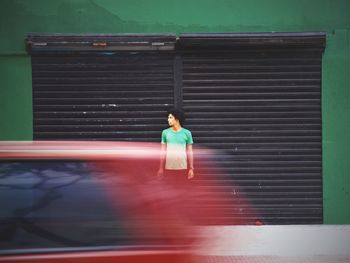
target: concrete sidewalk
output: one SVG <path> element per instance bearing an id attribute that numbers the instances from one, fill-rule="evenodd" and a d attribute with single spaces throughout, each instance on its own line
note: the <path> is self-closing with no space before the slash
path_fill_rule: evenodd
<path id="1" fill-rule="evenodd" d="M 201 234 L 210 238 L 211 242 L 203 243 L 203 248 L 198 250 L 198 254 L 204 258 L 210 259 L 210 262 L 322 262 L 320 263 L 333 262 L 350 262 L 350 225 L 275 225 L 273 226 L 219 226 L 205 227 L 201 228 Z"/>

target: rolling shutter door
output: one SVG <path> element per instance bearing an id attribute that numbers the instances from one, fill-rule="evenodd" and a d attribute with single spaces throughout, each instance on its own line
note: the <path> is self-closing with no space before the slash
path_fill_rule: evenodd
<path id="1" fill-rule="evenodd" d="M 165 126 L 165 112 L 172 105 L 182 106 L 187 114 L 187 127 L 192 130 L 195 143 L 218 150 L 217 158 L 220 165 L 226 169 L 226 175 L 223 179 L 226 185 L 214 191 L 223 191 L 233 201 L 223 205 L 226 215 L 222 218 L 214 218 L 214 223 L 233 224 L 238 223 L 253 224 L 259 221 L 269 224 L 322 224 L 321 86 L 321 61 L 325 43 L 325 35 L 321 33 L 274 34 L 183 34 L 176 40 L 175 35 L 46 35 L 30 35 L 26 41 L 32 57 L 33 79 L 34 140 L 106 140 L 159 141 L 160 132 Z M 252 214 L 249 205 L 243 201 L 243 192 L 257 210 L 258 214 Z M 211 176 L 199 178 L 211 189 Z"/>
<path id="2" fill-rule="evenodd" d="M 226 168 L 227 176 L 223 179 L 234 187 L 223 187 L 220 191 L 227 191 L 233 200 L 226 208 L 226 217 L 221 219 L 222 223 L 243 222 L 251 225 L 259 221 L 268 224 L 322 224 L 322 181 L 321 128 L 321 60 L 325 42 L 325 35 L 321 33 L 304 34 L 181 34 L 179 45 L 182 56 L 183 68 L 183 107 L 187 114 L 187 127 L 192 130 L 196 143 L 220 150 L 218 158 L 221 166 Z M 239 203 L 239 192 L 244 192 L 257 211 L 258 216 L 252 216 L 246 203 Z"/>
<path id="3" fill-rule="evenodd" d="M 32 56 L 33 85 L 34 129 L 34 140 L 104 140 L 159 141 L 161 129 L 166 125 L 165 116 L 166 111 L 174 102 L 174 57 L 173 52 L 175 40 L 175 36 L 171 35 L 100 35 L 88 36 L 32 35 L 27 38 L 28 47 Z"/>

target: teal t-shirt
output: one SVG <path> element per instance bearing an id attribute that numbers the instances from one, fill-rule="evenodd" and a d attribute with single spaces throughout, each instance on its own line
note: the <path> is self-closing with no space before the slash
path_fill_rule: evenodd
<path id="1" fill-rule="evenodd" d="M 170 128 L 163 130 L 161 138 L 161 143 L 167 145 L 166 156 L 165 169 L 176 170 L 187 169 L 187 159 L 186 146 L 189 144 L 193 144 L 193 140 L 192 135 L 190 131 L 184 128 L 177 132 L 174 131 Z"/>

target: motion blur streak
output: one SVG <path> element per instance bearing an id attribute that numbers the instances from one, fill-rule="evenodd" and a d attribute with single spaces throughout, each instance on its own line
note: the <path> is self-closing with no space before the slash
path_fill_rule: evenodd
<path id="1" fill-rule="evenodd" d="M 195 178 L 190 180 L 169 181 L 167 177 L 157 178 L 157 171 L 159 167 L 160 145 L 151 143 L 111 142 L 0 142 L 0 202 L 2 206 L 0 212 L 0 262 L 200 262 L 197 253 L 201 247 L 218 241 L 213 237 L 202 233 L 201 226 L 245 224 L 237 207 L 243 207 L 252 219 L 259 218 L 245 197 L 243 192 L 237 191 L 238 186 L 230 185 L 224 170 L 216 165 L 217 153 L 211 150 L 197 147 L 194 151 Z"/>

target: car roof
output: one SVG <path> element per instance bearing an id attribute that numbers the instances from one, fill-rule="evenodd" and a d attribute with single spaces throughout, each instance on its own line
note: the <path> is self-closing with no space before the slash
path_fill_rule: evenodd
<path id="1" fill-rule="evenodd" d="M 160 150 L 160 143 L 132 142 L 82 141 L 2 141 L 0 144 L 0 159 L 17 158 L 52 158 L 59 159 L 66 158 L 93 159 L 138 158 L 159 158 Z"/>

